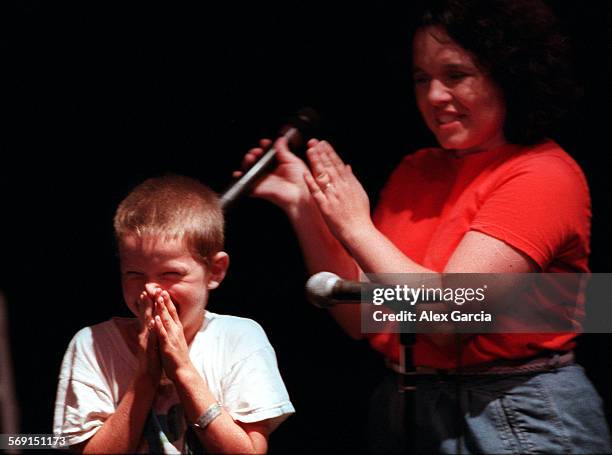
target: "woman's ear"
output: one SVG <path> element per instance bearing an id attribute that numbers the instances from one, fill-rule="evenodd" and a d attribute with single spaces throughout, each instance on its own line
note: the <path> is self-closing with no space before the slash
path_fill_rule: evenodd
<path id="1" fill-rule="evenodd" d="M 211 258 L 208 273 L 209 273 L 207 287 L 209 290 L 217 288 L 223 280 L 226 274 L 227 270 L 229 266 L 229 256 L 226 252 L 220 251 Z"/>

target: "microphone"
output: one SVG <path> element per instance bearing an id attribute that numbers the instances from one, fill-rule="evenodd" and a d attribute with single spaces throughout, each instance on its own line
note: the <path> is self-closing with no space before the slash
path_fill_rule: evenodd
<path id="1" fill-rule="evenodd" d="M 417 283 L 408 284 L 407 282 L 388 283 L 367 281 L 363 282 L 346 280 L 331 272 L 323 271 L 310 276 L 305 286 L 308 300 L 314 305 L 320 308 L 330 308 L 342 303 L 373 303 L 377 305 L 384 305 L 389 308 L 396 310 L 398 304 L 400 309 L 408 303 L 412 305 L 417 304 L 433 304 L 443 302 L 436 293 L 431 298 L 425 290 L 429 290 L 433 288 L 426 288 L 421 278 Z M 439 289 L 439 284 L 434 289 Z"/>
<path id="2" fill-rule="evenodd" d="M 358 282 L 341 279 L 338 275 L 324 271 L 313 275 L 309 278 L 305 286 L 308 299 L 314 305 L 320 308 L 330 308 L 335 306 L 339 303 L 360 303 L 362 298 L 362 292 L 366 292 L 368 289 L 372 289 L 377 286 L 370 283 Z"/>
<path id="3" fill-rule="evenodd" d="M 338 304 L 351 303 L 361 303 L 364 292 L 370 293 L 374 288 L 380 288 L 380 285 L 368 282 L 358 282 L 342 279 L 337 275 L 330 272 L 323 271 L 312 275 L 308 280 L 305 287 L 308 299 L 314 306 L 324 309 L 328 309 L 334 307 Z M 403 349 L 412 347 L 416 340 L 415 333 L 402 331 L 400 334 L 400 345 Z M 408 357 L 403 361 L 407 365 L 412 365 L 412 360 Z M 408 350 L 406 355 L 411 355 Z M 405 325 L 410 322 L 404 322 Z"/>
<path id="4" fill-rule="evenodd" d="M 236 181 L 231 184 L 222 194 L 220 198 L 220 202 L 221 206 L 224 210 L 231 206 L 238 198 L 249 191 L 257 182 L 261 178 L 267 173 L 271 171 L 275 161 L 276 150 L 275 150 L 272 143 L 266 152 Z M 280 129 L 279 135 L 286 138 L 290 147 L 298 148 L 305 142 L 305 138 L 311 136 L 311 133 L 319 127 L 319 117 L 317 113 L 314 109 L 305 106 L 289 119 L 288 123 Z"/>

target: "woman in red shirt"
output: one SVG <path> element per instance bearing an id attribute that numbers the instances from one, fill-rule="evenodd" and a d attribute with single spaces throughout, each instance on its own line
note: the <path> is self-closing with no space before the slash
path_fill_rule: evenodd
<path id="1" fill-rule="evenodd" d="M 562 110 L 563 95 L 571 87 L 563 57 L 564 41 L 555 30 L 552 13 L 538 0 L 451 0 L 436 2 L 425 11 L 413 38 L 413 79 L 418 109 L 440 145 L 408 155 L 390 176 L 372 217 L 367 195 L 351 171 L 327 141 L 310 140 L 307 153 L 309 166 L 290 152 L 282 138 L 277 144 L 279 166 L 255 188 L 253 194 L 281 206 L 292 222 L 310 272 L 329 271 L 349 280 L 359 280 L 363 273 L 411 273 L 415 274 L 476 273 L 588 272 L 590 201 L 587 183 L 578 165 L 554 142 L 545 137 L 549 127 Z M 498 453 L 612 451 L 599 397 L 580 368 L 572 362 L 575 333 L 508 334 L 494 333 L 462 337 L 459 347 L 454 336 L 417 335 L 412 359 L 418 370 L 427 373 L 418 378 L 414 424 L 419 428 L 417 446 L 423 452 Z M 377 415 L 373 417 L 372 451 L 383 453 L 402 451 L 406 443 L 399 418 L 402 398 L 391 378 L 375 392 Z M 340 305 L 329 310 L 344 330 L 354 338 L 362 338 L 359 309 L 351 305 Z M 388 358 L 391 365 L 399 361 L 399 336 L 393 332 L 371 335 L 371 344 Z M 270 143 L 265 140 L 245 156 L 243 167 L 248 168 Z M 503 368 L 496 374 L 477 374 L 494 366 Z"/>

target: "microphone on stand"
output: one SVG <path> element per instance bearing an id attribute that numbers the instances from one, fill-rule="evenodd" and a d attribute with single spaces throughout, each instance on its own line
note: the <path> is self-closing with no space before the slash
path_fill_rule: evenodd
<path id="1" fill-rule="evenodd" d="M 272 170 L 275 163 L 276 150 L 273 148 L 273 142 L 257 162 L 256 162 L 236 181 L 231 184 L 222 194 L 220 198 L 221 207 L 225 210 L 244 194 L 249 192 L 259 179 Z M 316 111 L 308 107 L 300 109 L 280 130 L 278 135 L 285 137 L 290 147 L 297 148 L 304 144 L 306 141 L 319 126 L 319 117 Z"/>
<path id="2" fill-rule="evenodd" d="M 319 308 L 328 309 L 334 307 L 338 304 L 353 303 L 360 303 L 365 293 L 371 293 L 374 289 L 389 286 L 367 282 L 358 282 L 346 280 L 333 273 L 324 271 L 315 274 L 310 277 L 306 284 L 306 293 L 309 301 L 315 306 Z M 413 371 L 414 367 L 412 359 L 412 349 L 416 339 L 414 331 L 406 331 L 402 330 L 399 334 L 400 348 L 400 367 L 402 371 Z M 412 378 L 407 380 L 403 378 L 402 391 L 412 391 L 417 390 Z M 412 398 L 407 394 L 407 400 Z"/>
<path id="3" fill-rule="evenodd" d="M 306 291 L 308 299 L 312 304 L 320 308 L 330 308 L 335 306 L 340 303 L 360 303 L 362 299 L 362 293 L 370 291 L 380 286 L 372 283 L 351 281 L 340 278 L 339 276 L 330 272 L 320 272 L 311 276 L 306 283 Z"/>
<path id="4" fill-rule="evenodd" d="M 399 284 L 352 281 L 344 279 L 331 272 L 323 271 L 310 276 L 305 286 L 308 300 L 314 305 L 320 308 L 331 308 L 338 304 L 351 303 L 371 303 L 373 297 L 382 298 L 381 293 L 375 291 L 385 291 L 385 298 L 376 304 L 384 305 L 388 308 L 396 310 L 398 304 L 405 306 L 405 302 L 410 302 L 411 305 L 417 304 L 440 303 L 439 299 L 427 299 L 423 294 L 407 294 L 408 290 L 415 285 Z M 391 297 L 386 296 L 388 290 L 392 291 Z"/>

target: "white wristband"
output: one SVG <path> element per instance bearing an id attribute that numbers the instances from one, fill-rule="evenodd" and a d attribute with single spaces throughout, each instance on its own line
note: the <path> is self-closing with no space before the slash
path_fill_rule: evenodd
<path id="1" fill-rule="evenodd" d="M 221 404 L 217 402 L 209 407 L 197 420 L 193 425 L 194 426 L 201 429 L 205 429 L 209 424 L 221 414 L 222 409 Z"/>

